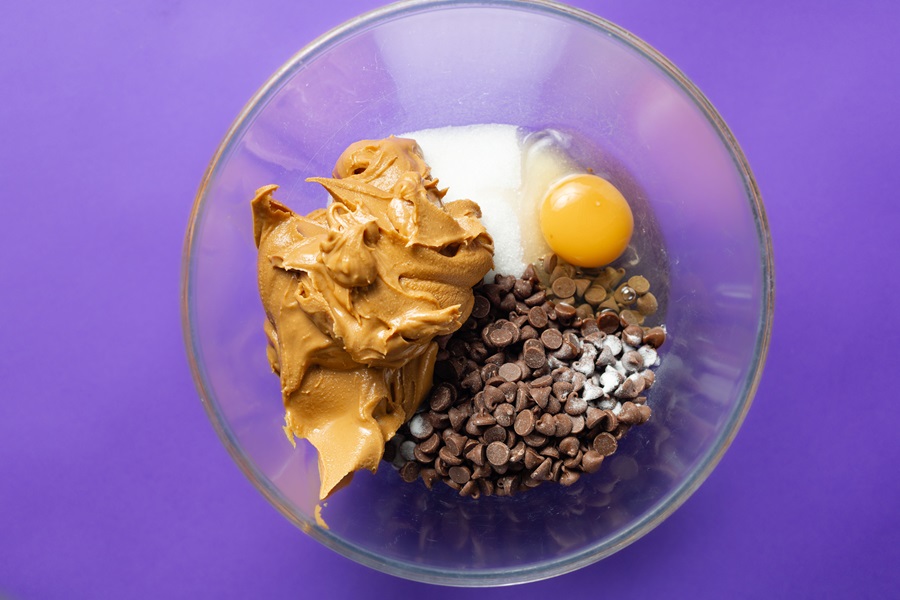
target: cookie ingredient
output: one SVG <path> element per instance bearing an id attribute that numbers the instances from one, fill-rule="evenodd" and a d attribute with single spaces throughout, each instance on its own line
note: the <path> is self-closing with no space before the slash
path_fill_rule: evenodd
<path id="1" fill-rule="evenodd" d="M 260 293 L 266 315 L 267 353 L 272 368 L 280 377 L 285 410 L 285 431 L 293 443 L 293 436 L 307 439 L 318 449 L 322 499 L 347 481 L 356 469 L 377 469 L 385 443 L 413 413 L 430 388 L 438 348 L 433 338 L 454 332 L 468 318 L 474 303 L 472 288 L 492 267 L 493 241 L 481 224 L 478 205 L 468 200 L 445 203 L 414 140 L 390 138 L 353 144 L 339 158 L 332 178 L 315 178 L 333 197 L 329 206 L 302 217 L 271 197 L 278 186 L 261 187 L 252 201 Z"/>

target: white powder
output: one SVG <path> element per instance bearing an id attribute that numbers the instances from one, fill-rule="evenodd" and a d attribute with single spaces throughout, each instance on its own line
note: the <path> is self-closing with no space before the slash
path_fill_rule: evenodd
<path id="1" fill-rule="evenodd" d="M 486 124 L 421 130 L 399 136 L 416 140 L 441 188 L 449 188 L 445 201 L 468 199 L 475 201 L 481 207 L 483 224 L 494 240 L 494 268 L 485 279 L 491 279 L 495 273 L 520 276 L 528 263 L 534 262 L 549 253 L 550 249 L 540 232 L 539 205 L 547 190 L 554 181 L 571 173 L 583 171 L 563 151 L 567 140 L 557 132 L 550 130 L 526 134 L 516 126 L 499 124 Z"/>
<path id="2" fill-rule="evenodd" d="M 494 240 L 494 271 L 487 276 L 491 278 L 494 272 L 519 276 L 525 268 L 523 243 L 519 212 L 519 191 L 522 186 L 522 159 L 521 136 L 517 127 L 511 125 L 489 124 L 423 130 L 404 134 L 399 136 L 416 140 L 421 148 L 434 177 L 439 178 L 439 187 L 449 189 L 444 201 L 470 199 L 479 204 L 482 212 L 482 222 Z"/>

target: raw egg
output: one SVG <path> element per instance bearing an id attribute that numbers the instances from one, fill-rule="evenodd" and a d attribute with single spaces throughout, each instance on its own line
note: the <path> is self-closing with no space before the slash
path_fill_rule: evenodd
<path id="1" fill-rule="evenodd" d="M 574 265 L 590 268 L 610 264 L 624 252 L 631 238 L 634 224 L 633 215 L 628 203 L 619 190 L 608 181 L 598 176 L 589 174 L 573 174 L 558 180 L 549 187 L 540 206 L 540 228 L 547 243 L 554 252 L 566 261 Z"/>

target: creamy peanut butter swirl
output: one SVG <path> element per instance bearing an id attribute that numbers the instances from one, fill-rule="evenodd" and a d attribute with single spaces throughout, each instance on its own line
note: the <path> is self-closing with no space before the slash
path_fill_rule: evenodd
<path id="1" fill-rule="evenodd" d="M 322 499 L 351 478 L 356 469 L 376 470 L 386 442 L 414 412 L 430 387 L 437 349 L 433 338 L 456 331 L 469 316 L 473 302 L 472 288 L 492 267 L 493 241 L 481 224 L 479 206 L 468 199 L 442 204 L 443 195 L 413 139 L 392 138 L 354 143 L 339 157 L 332 178 L 310 178 L 330 192 L 332 203 L 303 217 L 273 199 L 274 185 L 261 187 L 252 201 L 260 293 L 267 316 L 268 357 L 273 370 L 280 376 L 288 437 L 306 438 L 318 449 Z"/>

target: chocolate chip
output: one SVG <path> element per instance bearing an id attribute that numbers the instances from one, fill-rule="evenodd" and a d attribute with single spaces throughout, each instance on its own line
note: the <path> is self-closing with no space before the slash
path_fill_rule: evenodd
<path id="1" fill-rule="evenodd" d="M 643 378 L 635 373 L 636 377 L 629 376 L 622 384 L 619 389 L 615 392 L 615 396 L 619 398 L 632 399 L 637 397 L 643 389 Z"/>
<path id="2" fill-rule="evenodd" d="M 586 411 L 585 420 L 585 426 L 589 429 L 593 428 L 605 418 L 606 413 L 602 410 L 595 407 L 588 407 Z"/>
<path id="3" fill-rule="evenodd" d="M 577 438 L 573 436 L 567 436 L 562 439 L 559 444 L 559 451 L 562 453 L 571 457 L 575 456 L 579 450 L 579 442 Z"/>
<path id="4" fill-rule="evenodd" d="M 523 440 L 528 446 L 535 447 L 540 447 L 547 443 L 547 437 L 535 431 L 530 434 L 523 436 Z"/>
<path id="5" fill-rule="evenodd" d="M 460 485 L 462 485 L 470 481 L 471 471 L 467 466 L 453 466 L 448 471 L 451 480 Z"/>
<path id="6" fill-rule="evenodd" d="M 502 391 L 493 385 L 486 385 L 482 391 L 484 400 L 485 407 L 489 410 L 493 410 L 498 405 L 505 402 L 505 396 Z"/>
<path id="7" fill-rule="evenodd" d="M 476 500 L 480 495 L 481 492 L 480 487 L 475 480 L 470 479 L 469 481 L 465 483 L 459 491 L 459 494 L 464 497 L 471 497 Z"/>
<path id="8" fill-rule="evenodd" d="M 487 429 L 482 436 L 485 443 L 490 443 L 500 441 L 505 441 L 507 436 L 505 428 L 498 424 Z"/>
<path id="9" fill-rule="evenodd" d="M 493 415 L 497 422 L 497 424 L 503 427 L 509 427 L 514 423 L 515 408 L 510 404 L 505 403 L 496 407 L 493 413 Z"/>
<path id="10" fill-rule="evenodd" d="M 423 440 L 427 438 L 432 434 L 434 429 L 430 421 L 425 418 L 423 414 L 420 413 L 413 416 L 407 424 L 411 435 L 418 440 Z"/>
<path id="11" fill-rule="evenodd" d="M 561 322 L 566 323 L 570 322 L 574 318 L 576 314 L 576 309 L 568 303 L 559 303 L 555 305 L 555 309 L 557 316 Z"/>
<path id="12" fill-rule="evenodd" d="M 525 468 L 529 470 L 534 470 L 545 459 L 532 447 L 526 446 L 523 461 Z"/>
<path id="13" fill-rule="evenodd" d="M 461 381 L 461 387 L 473 394 L 481 390 L 483 383 L 480 372 L 476 370 L 468 373 Z"/>
<path id="14" fill-rule="evenodd" d="M 418 478 L 421 466 L 415 462 L 406 462 L 400 470 L 400 475 L 403 480 L 408 483 L 414 482 Z"/>
<path id="15" fill-rule="evenodd" d="M 513 293 L 507 293 L 502 299 L 499 308 L 504 312 L 511 312 L 515 310 L 516 304 L 516 299 Z"/>
<path id="16" fill-rule="evenodd" d="M 614 453 L 617 448 L 617 443 L 615 438 L 608 433 L 604 432 L 597 435 L 592 442 L 592 449 L 602 456 L 608 456 Z"/>
<path id="17" fill-rule="evenodd" d="M 583 452 L 579 446 L 574 455 L 564 458 L 563 462 L 563 466 L 566 470 L 581 469 L 581 461 L 583 456 Z"/>
<path id="18" fill-rule="evenodd" d="M 548 387 L 551 386 L 553 382 L 553 378 L 550 374 L 546 374 L 535 378 L 531 383 L 532 388 Z"/>
<path id="19" fill-rule="evenodd" d="M 430 406 L 433 411 L 440 412 L 446 411 L 452 405 L 456 398 L 456 391 L 454 387 L 445 383 L 441 383 L 433 388 L 430 397 Z"/>
<path id="20" fill-rule="evenodd" d="M 428 489 L 432 489 L 433 483 L 440 478 L 435 469 L 431 468 L 421 468 L 419 475 L 422 479 Z"/>
<path id="21" fill-rule="evenodd" d="M 547 405 L 545 409 L 548 414 L 554 415 L 558 413 L 562 410 L 562 403 L 556 395 L 551 395 L 548 400 Z"/>
<path id="22" fill-rule="evenodd" d="M 579 396 L 573 394 L 568 397 L 565 403 L 564 408 L 565 412 L 571 416 L 582 415 L 588 409 L 587 401 Z"/>
<path id="23" fill-rule="evenodd" d="M 496 377 L 499 370 L 499 365 L 492 363 L 486 363 L 481 369 L 481 373 L 482 379 L 485 384 L 495 385 L 492 380 Z"/>
<path id="24" fill-rule="evenodd" d="M 529 387 L 522 383 L 523 387 L 518 388 L 516 392 L 515 402 L 514 404 L 516 412 L 529 408 L 534 404 L 532 396 Z"/>
<path id="25" fill-rule="evenodd" d="M 524 279 L 518 279 L 515 283 L 513 289 L 514 296 L 519 300 L 523 300 L 531 296 L 533 292 L 533 286 L 530 280 Z"/>
<path id="26" fill-rule="evenodd" d="M 430 437 L 423 441 L 418 444 L 416 448 L 422 452 L 426 454 L 434 454 L 438 449 L 440 445 L 441 440 L 437 433 L 433 433 Z"/>
<path id="27" fill-rule="evenodd" d="M 555 253 L 551 253 L 550 255 L 544 258 L 543 262 L 543 266 L 544 270 L 548 273 L 552 273 L 556 269 L 558 262 L 558 258 Z"/>
<path id="28" fill-rule="evenodd" d="M 499 348 L 505 347 L 512 343 L 513 337 L 512 333 L 508 330 L 501 327 L 494 327 L 487 335 L 490 344 Z"/>
<path id="29" fill-rule="evenodd" d="M 594 473 L 599 470 L 603 461 L 603 455 L 594 450 L 590 450 L 585 452 L 582 458 L 581 465 L 582 470 L 586 473 Z"/>
<path id="30" fill-rule="evenodd" d="M 666 339 L 666 333 L 664 329 L 660 327 L 654 327 L 645 332 L 643 338 L 643 342 L 655 348 L 661 347 L 664 343 Z"/>
<path id="31" fill-rule="evenodd" d="M 622 333 L 622 341 L 633 347 L 637 347 L 641 345 L 643 338 L 643 330 L 638 325 L 630 325 L 624 329 Z"/>
<path id="32" fill-rule="evenodd" d="M 583 415 L 577 415 L 571 417 L 572 423 L 572 435 L 578 435 L 583 431 L 585 427 L 585 420 Z"/>
<path id="33" fill-rule="evenodd" d="M 610 432 L 618 428 L 619 422 L 618 418 L 615 413 L 609 410 L 604 411 L 605 415 L 604 427 L 605 431 Z"/>
<path id="34" fill-rule="evenodd" d="M 655 314 L 658 309 L 658 302 L 654 294 L 648 292 L 640 297 L 636 302 L 636 307 L 639 313 L 645 316 L 649 316 Z"/>
<path id="35" fill-rule="evenodd" d="M 586 375 L 580 372 L 576 371 L 573 375 L 572 382 L 574 392 L 581 392 L 587 379 Z"/>
<path id="36" fill-rule="evenodd" d="M 564 362 L 569 362 L 575 359 L 578 355 L 578 349 L 574 346 L 566 341 L 564 341 L 560 348 L 552 353 L 552 356 L 557 359 Z"/>
<path id="37" fill-rule="evenodd" d="M 563 460 L 554 460 L 551 467 L 550 480 L 554 481 L 558 481 L 560 477 L 561 471 L 563 464 Z"/>
<path id="38" fill-rule="evenodd" d="M 498 367 L 507 361 L 505 352 L 501 351 L 485 358 L 485 362 L 488 364 L 492 364 Z"/>
<path id="39" fill-rule="evenodd" d="M 518 463 L 522 461 L 526 452 L 527 445 L 523 441 L 519 441 L 510 449 L 509 462 L 514 463 Z"/>
<path id="40" fill-rule="evenodd" d="M 509 332 L 512 337 L 512 344 L 518 343 L 520 336 L 520 326 L 512 322 L 507 320 L 503 321 L 498 321 L 498 323 L 501 323 L 500 327 Z"/>
<path id="41" fill-rule="evenodd" d="M 505 380 L 497 386 L 503 393 L 506 400 L 506 402 L 514 402 L 519 388 L 517 384 L 512 382 L 506 381 Z"/>
<path id="42" fill-rule="evenodd" d="M 630 425 L 637 424 L 640 420 L 641 416 L 637 406 L 631 402 L 624 402 L 621 410 L 617 416 L 621 424 Z"/>
<path id="43" fill-rule="evenodd" d="M 516 417 L 514 427 L 515 433 L 521 436 L 526 436 L 533 432 L 535 427 L 535 415 L 529 410 L 522 410 Z"/>
<path id="44" fill-rule="evenodd" d="M 585 319 L 591 319 L 594 315 L 594 307 L 589 304 L 580 304 L 575 307 L 575 316 L 579 319 L 581 319 L 583 324 Z"/>
<path id="45" fill-rule="evenodd" d="M 542 329 L 547 327 L 548 319 L 546 310 L 541 306 L 534 306 L 529 311 L 527 317 L 530 325 L 537 329 Z"/>
<path id="46" fill-rule="evenodd" d="M 547 327 L 552 327 L 551 323 L 557 321 L 557 315 L 554 302 L 546 301 L 541 305 L 544 309 L 550 322 Z"/>
<path id="47" fill-rule="evenodd" d="M 619 316 L 622 327 L 626 327 L 629 325 L 640 325 L 644 320 L 644 316 L 638 312 L 628 309 L 622 310 Z"/>
<path id="48" fill-rule="evenodd" d="M 569 381 L 561 379 L 552 385 L 553 394 L 559 398 L 566 398 L 570 392 L 572 392 L 574 388 L 573 384 Z"/>
<path id="49" fill-rule="evenodd" d="M 492 415 L 488 414 L 474 414 L 468 421 L 477 427 L 486 427 L 494 425 L 496 421 Z"/>
<path id="50" fill-rule="evenodd" d="M 528 339 L 523 346 L 523 355 L 525 364 L 532 369 L 540 368 L 546 364 L 546 358 L 544 346 L 539 340 L 533 339 Z"/>
<path id="51" fill-rule="evenodd" d="M 536 329 L 530 325 L 526 325 L 522 326 L 520 330 L 520 341 L 535 340 L 539 337 L 539 335 Z"/>
<path id="52" fill-rule="evenodd" d="M 612 366 L 617 362 L 614 354 L 612 350 L 609 345 L 604 344 L 595 362 L 598 367 Z"/>
<path id="53" fill-rule="evenodd" d="M 646 422 L 650 419 L 652 412 L 650 407 L 642 404 L 643 405 L 638 405 L 638 409 L 640 414 L 640 418 L 639 423 L 642 424 Z"/>
<path id="54" fill-rule="evenodd" d="M 488 316 L 490 309 L 490 301 L 485 297 L 477 293 L 474 297 L 474 301 L 471 315 L 477 319 L 482 319 Z"/>
<path id="55" fill-rule="evenodd" d="M 529 307 L 533 307 L 541 305 L 546 301 L 547 297 L 546 291 L 542 289 L 523 300 L 524 304 Z"/>
<path id="56" fill-rule="evenodd" d="M 535 402 L 540 408 L 545 409 L 548 405 L 552 390 L 548 387 L 537 387 L 531 389 L 531 395 Z"/>
<path id="57" fill-rule="evenodd" d="M 583 297 L 587 290 L 591 286 L 592 282 L 591 279 L 585 278 L 574 278 L 575 288 L 575 295 L 579 297 Z"/>
<path id="58" fill-rule="evenodd" d="M 631 425 L 623 423 L 619 423 L 616 429 L 611 433 L 617 441 L 621 439 L 627 432 L 630 429 Z"/>
<path id="59" fill-rule="evenodd" d="M 500 367 L 498 374 L 501 377 L 511 382 L 518 381 L 522 376 L 522 371 L 518 365 L 514 363 L 506 363 Z"/>
<path id="60" fill-rule="evenodd" d="M 572 431 L 572 420 L 570 416 L 564 413 L 555 414 L 554 417 L 555 430 L 553 434 L 557 437 L 564 437 L 569 435 Z"/>
<path id="61" fill-rule="evenodd" d="M 552 415 L 548 413 L 544 413 L 534 425 L 534 429 L 539 433 L 545 436 L 553 436 L 556 430 L 556 423 Z"/>
<path id="62" fill-rule="evenodd" d="M 650 284 L 648 280 L 642 276 L 638 275 L 632 277 L 628 279 L 627 283 L 633 290 L 636 294 L 641 295 L 646 294 L 650 289 Z"/>
<path id="63" fill-rule="evenodd" d="M 458 431 L 462 428 L 468 416 L 463 408 L 451 407 L 448 412 L 451 426 L 453 430 Z"/>
<path id="64" fill-rule="evenodd" d="M 552 462 L 550 458 L 545 458 L 533 471 L 530 476 L 533 479 L 540 481 L 545 481 L 550 479 L 550 473 L 552 465 Z"/>
<path id="65" fill-rule="evenodd" d="M 596 285 L 587 289 L 584 294 L 584 299 L 590 306 L 596 307 L 607 298 L 607 291 L 601 286 L 596 286 Z"/>
<path id="66" fill-rule="evenodd" d="M 606 311 L 611 311 L 617 313 L 620 309 L 620 307 L 613 296 L 608 296 L 606 300 L 605 300 L 597 307 L 601 312 Z"/>
<path id="67" fill-rule="evenodd" d="M 485 461 L 482 465 L 477 465 L 473 468 L 471 477 L 474 479 L 479 479 L 491 476 L 492 472 L 492 468 L 490 464 Z"/>
<path id="68" fill-rule="evenodd" d="M 541 333 L 540 339 L 545 348 L 549 350 L 557 350 L 563 345 L 563 336 L 557 329 L 547 329 Z"/>
<path id="69" fill-rule="evenodd" d="M 480 443 L 476 443 L 466 452 L 465 457 L 476 466 L 483 466 L 485 463 L 485 446 Z"/>
<path id="70" fill-rule="evenodd" d="M 487 460 L 493 465 L 506 465 L 509 459 L 510 449 L 505 444 L 499 441 L 496 441 L 489 444 L 487 448 Z"/>
<path id="71" fill-rule="evenodd" d="M 620 328 L 620 321 L 617 313 L 611 312 L 602 312 L 597 318 L 599 329 L 608 335 L 615 333 Z"/>
<path id="72" fill-rule="evenodd" d="M 460 465 L 462 462 L 462 458 L 453 454 L 447 446 L 443 446 L 440 450 L 438 454 L 440 461 L 446 465 L 451 466 Z"/>
<path id="73" fill-rule="evenodd" d="M 628 372 L 632 372 L 642 368 L 644 361 L 643 357 L 636 351 L 629 351 L 622 355 L 621 361 L 623 366 Z"/>
<path id="74" fill-rule="evenodd" d="M 537 276 L 536 270 L 533 264 L 529 263 L 526 267 L 522 275 L 522 279 L 527 280 L 531 282 L 537 281 L 538 277 Z"/>
<path id="75" fill-rule="evenodd" d="M 510 292 L 513 288 L 515 284 L 516 278 L 511 275 L 507 275 L 495 274 L 495 282 L 499 288 L 502 293 L 506 293 Z"/>
<path id="76" fill-rule="evenodd" d="M 555 295 L 560 298 L 567 298 L 573 296 L 576 291 L 576 285 L 573 279 L 567 276 L 561 276 L 553 281 L 551 288 Z"/>
<path id="77" fill-rule="evenodd" d="M 560 458 L 560 452 L 557 446 L 552 446 L 548 445 L 540 450 L 539 452 L 542 456 L 549 457 L 555 459 Z"/>
<path id="78" fill-rule="evenodd" d="M 413 455 L 415 460 L 422 464 L 430 464 L 434 459 L 434 454 L 426 452 L 422 449 L 420 445 L 418 445 L 414 448 Z"/>
<path id="79" fill-rule="evenodd" d="M 577 482 L 580 478 L 580 473 L 576 471 L 563 469 L 562 473 L 559 479 L 559 483 L 564 486 L 570 486 Z"/>

